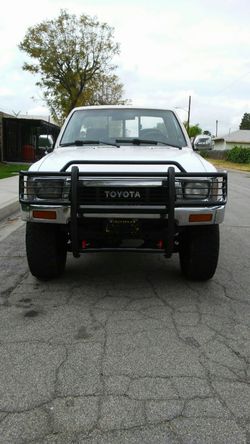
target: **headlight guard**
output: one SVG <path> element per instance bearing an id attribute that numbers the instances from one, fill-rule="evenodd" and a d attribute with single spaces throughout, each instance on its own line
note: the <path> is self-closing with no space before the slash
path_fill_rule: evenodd
<path id="1" fill-rule="evenodd" d="M 29 198 L 40 200 L 51 200 L 55 199 L 60 200 L 68 199 L 69 194 L 70 184 L 66 179 L 52 178 L 29 178 L 27 182 L 27 194 Z"/>
<path id="2" fill-rule="evenodd" d="M 210 194 L 211 182 L 208 180 L 183 180 L 182 183 L 183 198 L 186 199 L 206 199 L 208 198 Z"/>

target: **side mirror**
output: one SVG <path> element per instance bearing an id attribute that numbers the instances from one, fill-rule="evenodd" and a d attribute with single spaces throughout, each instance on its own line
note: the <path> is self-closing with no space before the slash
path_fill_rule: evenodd
<path id="1" fill-rule="evenodd" d="M 54 146 L 50 146 L 52 147 L 46 147 L 45 152 L 45 154 L 48 154 L 52 152 L 54 148 Z"/>

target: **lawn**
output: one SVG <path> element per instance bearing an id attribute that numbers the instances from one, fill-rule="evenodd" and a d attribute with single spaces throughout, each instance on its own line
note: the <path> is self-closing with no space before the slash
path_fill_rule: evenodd
<path id="1" fill-rule="evenodd" d="M 22 170 L 26 170 L 28 169 L 30 165 L 28 164 L 18 164 L 10 163 L 12 164 L 5 163 L 1 163 L 0 161 L 0 179 L 1 179 L 13 176 L 14 175 L 18 175 L 19 171 Z"/>
<path id="2" fill-rule="evenodd" d="M 206 158 L 206 160 L 207 160 L 213 164 L 216 168 L 223 169 L 232 169 L 241 171 L 250 172 L 250 163 L 234 163 L 229 161 L 216 159 Z"/>

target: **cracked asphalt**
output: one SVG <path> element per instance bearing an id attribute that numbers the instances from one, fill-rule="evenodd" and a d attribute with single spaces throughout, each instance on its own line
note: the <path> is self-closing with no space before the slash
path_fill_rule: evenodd
<path id="1" fill-rule="evenodd" d="M 69 256 L 65 275 L 56 281 L 39 282 L 29 274 L 24 251 L 24 226 L 15 228 L 15 219 L 9 221 L 14 231 L 0 242 L 0 279 L 1 285 L 0 308 L 0 444 L 24 443 L 99 444 L 128 443 L 241 444 L 250 442 L 250 219 L 250 174 L 230 172 L 230 190 L 226 221 L 221 227 L 221 251 L 218 269 L 213 279 L 205 283 L 187 282 L 180 274 L 177 255 L 170 260 L 152 255 L 95 255 L 83 256 L 77 260 Z"/>

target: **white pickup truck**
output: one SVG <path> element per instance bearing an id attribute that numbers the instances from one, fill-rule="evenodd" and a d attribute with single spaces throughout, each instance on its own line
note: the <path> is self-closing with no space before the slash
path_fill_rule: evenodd
<path id="1" fill-rule="evenodd" d="M 103 252 L 158 253 L 170 258 L 173 253 L 179 253 L 181 271 L 186 278 L 196 280 L 207 280 L 213 276 L 217 266 L 219 247 L 219 224 L 223 222 L 227 193 L 227 173 L 218 171 L 208 162 L 194 152 L 184 127 L 174 111 L 126 106 L 76 107 L 67 118 L 61 130 L 53 151 L 32 165 L 28 172 L 20 171 L 20 198 L 22 217 L 27 222 L 26 235 L 27 257 L 31 273 L 39 279 L 47 279 L 59 276 L 65 269 L 67 252 L 71 252 L 75 258 L 84 253 Z"/>

